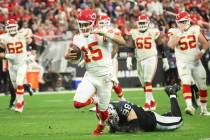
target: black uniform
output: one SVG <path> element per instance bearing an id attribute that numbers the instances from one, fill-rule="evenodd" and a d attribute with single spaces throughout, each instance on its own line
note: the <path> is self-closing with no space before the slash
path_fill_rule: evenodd
<path id="1" fill-rule="evenodd" d="M 146 131 L 163 130 L 173 130 L 180 127 L 182 125 L 182 121 L 181 112 L 178 105 L 176 98 L 170 100 L 173 106 L 171 108 L 171 112 L 169 112 L 163 115 L 160 115 L 154 112 L 150 111 L 144 111 L 144 109 L 143 108 L 131 103 L 124 101 L 115 102 L 109 103 L 113 105 L 119 117 L 119 120 L 117 124 L 110 123 L 110 119 L 108 122 L 108 123 L 110 127 L 110 132 L 120 131 L 121 132 L 132 132 L 140 130 Z M 127 118 L 129 114 L 132 109 L 133 109 L 137 116 L 137 119 L 136 119 L 129 121 L 127 119 Z"/>

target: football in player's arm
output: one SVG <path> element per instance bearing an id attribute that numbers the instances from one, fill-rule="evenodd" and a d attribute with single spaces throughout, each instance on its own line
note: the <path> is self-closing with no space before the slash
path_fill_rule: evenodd
<path id="1" fill-rule="evenodd" d="M 93 131 L 92 135 L 102 135 L 108 116 L 108 111 L 107 111 L 111 96 L 111 90 L 113 86 L 112 76 L 113 74 L 112 66 L 111 49 L 108 45 L 109 40 L 121 45 L 125 45 L 125 41 L 121 35 L 110 33 L 105 30 L 97 28 L 97 30 L 94 25 L 96 20 L 96 15 L 92 9 L 87 8 L 87 9 L 82 10 L 78 17 L 78 21 L 80 33 L 74 36 L 72 44 L 66 53 L 64 57 L 72 63 L 79 63 L 84 57 L 86 69 L 86 72 L 79 86 L 76 91 L 74 98 L 74 108 L 81 108 L 95 102 L 96 108 L 96 112 L 99 120 L 98 123 L 97 128 Z M 82 55 L 78 58 L 79 50 L 75 49 L 75 47 L 80 47 L 78 48 L 82 51 Z M 98 97 L 97 103 L 92 96 L 95 92 Z"/>

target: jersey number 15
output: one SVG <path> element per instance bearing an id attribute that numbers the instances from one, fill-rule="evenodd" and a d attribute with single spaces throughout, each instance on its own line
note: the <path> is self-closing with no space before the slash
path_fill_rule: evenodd
<path id="1" fill-rule="evenodd" d="M 88 48 L 90 51 L 90 52 L 84 47 L 83 47 L 80 49 L 84 52 L 85 62 L 87 63 L 91 62 L 93 60 L 94 61 L 101 60 L 103 57 L 101 50 L 102 49 L 96 48 L 98 49 L 93 49 L 93 47 L 98 45 L 98 42 L 93 42 L 89 44 L 88 43 Z"/>

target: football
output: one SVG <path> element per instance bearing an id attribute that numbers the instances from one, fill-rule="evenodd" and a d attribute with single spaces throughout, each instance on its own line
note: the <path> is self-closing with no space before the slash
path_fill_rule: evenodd
<path id="1" fill-rule="evenodd" d="M 72 60 L 79 60 L 81 56 L 81 52 L 82 53 L 80 49 L 80 48 L 75 45 L 72 45 L 71 48 L 72 48 L 71 53 L 76 53 L 76 56 L 78 56 L 74 59 Z"/>

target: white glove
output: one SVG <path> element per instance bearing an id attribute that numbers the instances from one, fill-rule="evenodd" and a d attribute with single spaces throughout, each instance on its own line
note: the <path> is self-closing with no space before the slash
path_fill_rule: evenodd
<path id="1" fill-rule="evenodd" d="M 78 64 L 79 67 L 83 68 L 85 65 L 85 61 L 83 60 L 85 59 L 81 60 Z"/>
<path id="2" fill-rule="evenodd" d="M 164 58 L 162 59 L 163 63 L 163 67 L 164 71 L 167 71 L 169 68 L 169 66 L 167 58 Z"/>
<path id="3" fill-rule="evenodd" d="M 132 70 L 132 57 L 127 57 L 126 63 L 127 67 L 128 70 Z"/>

